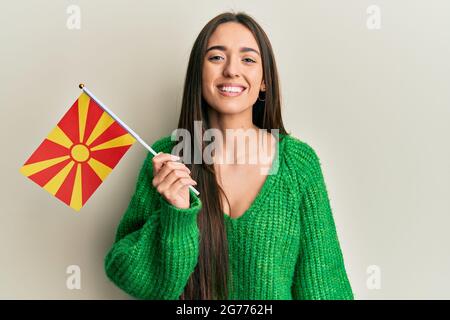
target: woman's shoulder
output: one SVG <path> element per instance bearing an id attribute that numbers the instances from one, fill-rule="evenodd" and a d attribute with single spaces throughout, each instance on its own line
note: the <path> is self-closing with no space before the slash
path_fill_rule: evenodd
<path id="1" fill-rule="evenodd" d="M 288 156 L 295 161 L 300 161 L 308 163 L 310 162 L 314 162 L 319 160 L 318 155 L 316 151 L 311 144 L 311 143 L 297 137 L 289 133 L 283 137 L 285 139 L 285 150 Z"/>
<path id="2" fill-rule="evenodd" d="M 316 173 L 321 170 L 321 165 L 319 156 L 312 144 L 303 139 L 297 137 L 291 134 L 288 134 L 283 137 L 285 146 L 286 163 L 292 171 L 293 170 L 299 174 L 304 177 L 309 176 Z"/>

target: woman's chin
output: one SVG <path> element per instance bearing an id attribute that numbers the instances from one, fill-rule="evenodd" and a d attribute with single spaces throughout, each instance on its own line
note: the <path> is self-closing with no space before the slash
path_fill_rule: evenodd
<path id="1" fill-rule="evenodd" d="M 217 112 L 221 114 L 238 114 L 246 110 L 242 106 L 232 105 L 221 105 L 220 107 L 216 109 Z"/>

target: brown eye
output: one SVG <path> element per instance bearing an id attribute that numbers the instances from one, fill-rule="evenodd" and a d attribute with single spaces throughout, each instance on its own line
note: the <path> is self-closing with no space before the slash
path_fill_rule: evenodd
<path id="1" fill-rule="evenodd" d="M 250 58 L 245 58 L 244 61 L 247 62 L 251 63 L 255 63 L 257 62 Z"/>
<path id="2" fill-rule="evenodd" d="M 219 59 L 223 59 L 221 56 L 215 56 L 211 57 L 207 60 L 214 61 L 218 61 Z M 220 58 L 218 59 L 216 58 Z"/>

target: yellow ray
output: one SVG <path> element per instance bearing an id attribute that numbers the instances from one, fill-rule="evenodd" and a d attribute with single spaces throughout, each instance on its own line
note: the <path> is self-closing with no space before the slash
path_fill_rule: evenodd
<path id="1" fill-rule="evenodd" d="M 96 139 L 107 129 L 114 123 L 114 119 L 105 112 L 103 112 L 94 129 L 85 144 L 89 146 L 95 139 Z"/>
<path id="2" fill-rule="evenodd" d="M 54 165 L 64 161 L 69 158 L 68 154 L 67 156 L 64 156 L 46 160 L 41 161 L 25 165 L 21 167 L 20 172 L 27 177 L 50 167 Z"/>
<path id="3" fill-rule="evenodd" d="M 56 126 L 50 133 L 47 137 L 47 139 L 69 149 L 73 144 L 73 143 L 70 139 L 59 126 Z"/>
<path id="4" fill-rule="evenodd" d="M 91 151 L 94 151 L 106 149 L 117 147 L 126 146 L 133 144 L 136 140 L 129 134 L 127 133 L 123 135 L 103 143 L 92 148 L 91 147 Z"/>
<path id="5" fill-rule="evenodd" d="M 53 195 L 55 195 L 58 191 L 62 184 L 64 182 L 68 175 L 74 164 L 74 161 L 71 161 L 61 170 L 50 180 L 49 180 L 43 188 L 49 192 Z"/>
<path id="6" fill-rule="evenodd" d="M 71 199 L 70 206 L 71 207 L 77 211 L 81 210 L 82 204 L 82 182 L 81 165 L 82 164 L 78 163 L 76 173 L 73 190 Z"/>
<path id="7" fill-rule="evenodd" d="M 78 99 L 78 104 L 79 124 L 79 134 L 80 142 L 83 142 L 86 124 L 87 115 L 90 101 L 90 97 L 85 93 L 83 92 Z"/>
<path id="8" fill-rule="evenodd" d="M 108 175 L 109 175 L 112 170 L 110 167 L 95 159 L 91 157 L 88 163 L 90 166 L 100 178 L 103 182 Z"/>

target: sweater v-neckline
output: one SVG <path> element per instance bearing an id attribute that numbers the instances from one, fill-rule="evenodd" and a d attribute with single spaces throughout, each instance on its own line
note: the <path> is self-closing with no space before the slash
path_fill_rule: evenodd
<path id="1" fill-rule="evenodd" d="M 251 215 L 255 208 L 261 205 L 268 197 L 267 193 L 270 191 L 273 184 L 275 182 L 281 161 L 280 157 L 281 157 L 283 153 L 284 141 L 287 135 L 279 133 L 279 136 L 275 155 L 272 161 L 271 167 L 263 184 L 260 190 L 254 199 L 249 207 L 237 218 L 233 218 L 229 215 L 222 211 L 225 221 L 229 221 L 235 223 L 248 219 Z M 282 138 L 280 142 L 280 138 Z"/>

